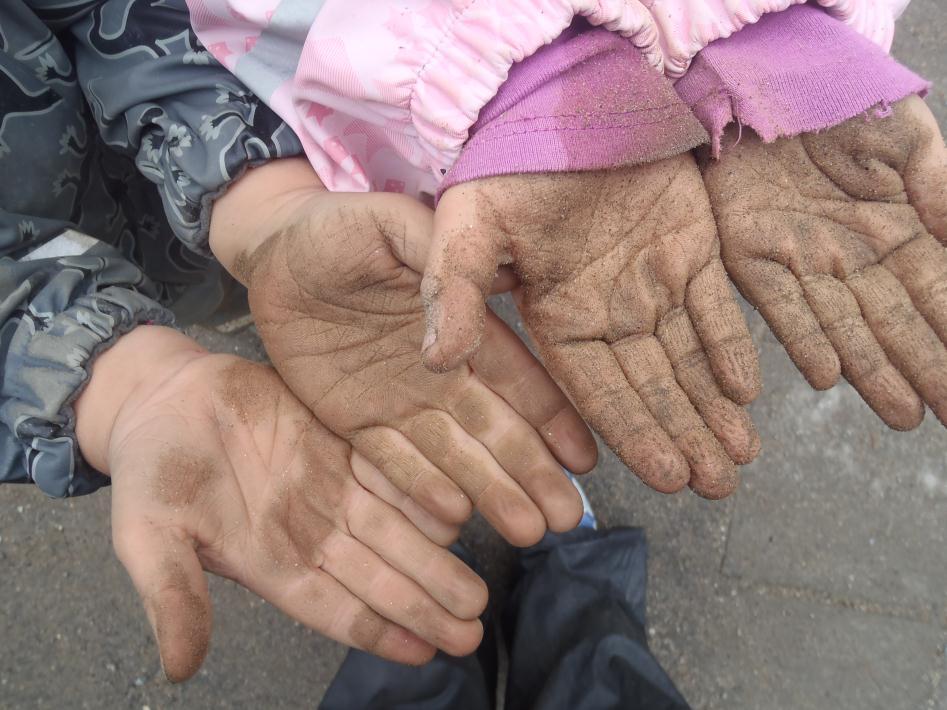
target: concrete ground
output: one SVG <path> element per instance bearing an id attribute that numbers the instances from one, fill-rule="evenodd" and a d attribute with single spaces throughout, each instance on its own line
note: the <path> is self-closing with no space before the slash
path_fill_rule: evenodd
<path id="1" fill-rule="evenodd" d="M 846 384 L 823 394 L 810 391 L 756 314 L 748 313 L 762 356 L 766 391 L 752 409 L 764 441 L 764 453 L 745 470 L 743 487 L 732 499 L 714 504 L 689 495 L 666 497 L 647 491 L 608 452 L 586 486 L 604 524 L 645 526 L 651 543 L 648 634 L 656 654 L 695 708 L 739 710 L 947 710 L 947 432 L 930 417 L 919 430 L 905 435 L 886 430 Z M 109 492 L 71 501 L 49 501 L 29 487 L 0 487 L 0 708 L 304 708 L 316 705 L 343 655 L 343 649 L 297 625 L 235 585 L 215 579 L 211 584 L 216 616 L 212 653 L 197 679 L 176 688 L 163 681 L 148 627 L 130 583 L 109 549 Z M 900 25 L 895 54 L 940 85 L 928 99 L 947 131 L 947 5 L 941 0 L 914 0 Z M 480 523 L 465 534 L 482 561 L 496 599 L 502 599 L 511 558 L 508 550 Z M 195 332 L 214 347 L 255 358 L 263 354 L 251 329 L 228 335 L 206 328 Z"/>

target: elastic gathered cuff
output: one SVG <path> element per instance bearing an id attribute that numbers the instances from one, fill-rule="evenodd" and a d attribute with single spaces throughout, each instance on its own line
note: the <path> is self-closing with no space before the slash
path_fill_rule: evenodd
<path id="1" fill-rule="evenodd" d="M 508 77 L 511 67 L 555 40 L 571 25 L 576 17 L 584 17 L 592 26 L 600 26 L 623 37 L 640 50 L 650 65 L 659 71 L 663 69 L 662 56 L 657 29 L 651 15 L 640 3 L 623 0 L 506 0 L 491 0 L 487 2 L 470 2 L 440 39 L 417 76 L 410 102 L 410 119 L 431 166 L 443 176 L 453 165 L 467 140 L 469 128 L 476 122 L 482 108 L 493 99 Z M 496 22 L 499 17 L 529 17 L 529 22 L 506 23 Z"/>
<path id="2" fill-rule="evenodd" d="M 120 337 L 141 324 L 172 325 L 173 317 L 169 311 L 151 299 L 134 290 L 111 286 L 93 294 L 81 296 L 60 313 L 44 314 L 31 308 L 5 323 L 0 335 L 6 351 L 3 379 L 3 400 L 0 406 L 0 420 L 13 433 L 23 450 L 22 462 L 27 478 L 49 496 L 59 498 L 88 494 L 109 483 L 109 478 L 90 468 L 81 455 L 75 433 L 75 415 L 72 405 L 81 393 L 88 379 L 92 362 Z"/>
<path id="3" fill-rule="evenodd" d="M 352 0 L 326 0 L 309 4 L 278 0 L 251 12 L 245 0 L 187 0 L 196 31 L 216 58 L 258 94 L 297 132 L 313 167 L 328 190 L 362 192 L 375 190 L 407 194 L 424 199 L 434 194 L 460 156 L 474 123 L 508 78 L 512 67 L 551 43 L 578 18 L 616 34 L 641 52 L 648 64 L 675 80 L 684 75 L 694 56 L 715 39 L 738 35 L 762 19 L 808 0 L 442 0 L 424 3 L 378 0 L 368 9 L 353 10 Z M 886 50 L 890 47 L 895 21 L 909 0 L 809 0 Z"/>

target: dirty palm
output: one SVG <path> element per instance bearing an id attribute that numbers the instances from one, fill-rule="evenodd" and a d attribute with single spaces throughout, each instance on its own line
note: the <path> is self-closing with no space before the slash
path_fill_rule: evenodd
<path id="1" fill-rule="evenodd" d="M 718 159 L 704 162 L 704 173 L 720 232 L 724 262 L 738 289 L 759 309 L 807 381 L 818 389 L 828 389 L 843 375 L 891 428 L 909 431 L 922 423 L 926 405 L 947 425 L 947 152 L 935 119 L 922 99 L 913 96 L 895 105 L 889 116 L 859 116 L 829 130 L 765 144 L 755 135 L 746 135 Z"/>
<path id="2" fill-rule="evenodd" d="M 463 367 L 445 375 L 427 371 L 418 356 L 425 328 L 419 274 L 404 263 L 426 251 L 432 213 L 418 202 L 401 196 L 367 196 L 314 191 L 263 246 L 252 254 L 246 276 L 252 308 L 269 355 L 286 383 L 327 426 L 350 442 L 398 488 L 434 518 L 448 526 L 437 539 L 447 544 L 471 512 L 471 503 L 511 543 L 526 546 L 537 542 L 546 530 L 565 531 L 575 526 L 583 510 L 576 490 L 561 473 L 561 465 L 583 472 L 595 466 L 595 444 L 572 405 L 516 335 L 493 314 L 487 321 L 484 348 Z"/>
<path id="3" fill-rule="evenodd" d="M 106 450 L 113 481 L 112 523 L 114 547 L 140 594 L 156 637 L 165 674 L 173 681 L 182 681 L 196 673 L 208 651 L 212 629 L 212 610 L 205 570 L 236 581 L 305 625 L 343 643 L 404 663 L 424 663 L 440 648 L 459 655 L 474 651 L 483 633 L 477 617 L 486 604 L 487 586 L 453 554 L 429 540 L 413 521 L 395 507 L 397 496 L 377 482 L 380 474 L 342 440 L 328 432 L 270 368 L 225 355 L 213 355 L 198 351 L 160 385 L 137 394 L 113 430 Z"/>
<path id="4" fill-rule="evenodd" d="M 702 154 L 703 183 L 690 155 L 606 173 L 497 177 L 450 189 L 439 205 L 432 257 L 424 283 L 430 323 L 424 359 L 432 369 L 450 369 L 479 346 L 485 289 L 498 264 L 512 264 L 523 283 L 517 294 L 524 320 L 546 363 L 591 424 L 632 470 L 654 489 L 671 492 L 688 483 L 700 495 L 723 498 L 737 486 L 737 464 L 749 463 L 759 451 L 760 441 L 744 408 L 761 391 L 756 353 L 727 283 L 728 274 L 749 302 L 758 308 L 807 380 L 818 389 L 832 388 L 843 375 L 888 425 L 901 431 L 919 426 L 926 406 L 947 423 L 947 152 L 933 115 L 918 97 L 899 102 L 887 116 L 861 115 L 833 129 L 766 144 L 755 135 L 739 136 L 732 126 L 720 160 Z"/>
<path id="5" fill-rule="evenodd" d="M 670 493 L 689 485 L 702 496 L 719 499 L 734 491 L 738 480 L 737 465 L 752 461 L 761 445 L 745 407 L 761 390 L 756 352 L 723 270 L 711 207 L 696 164 L 689 153 L 651 164 L 605 172 L 498 177 L 452 188 L 444 196 L 437 210 L 434 247 L 423 286 L 431 324 L 424 359 L 432 369 L 453 368 L 479 348 L 485 311 L 483 296 L 499 264 L 512 264 L 522 282 L 516 294 L 527 327 L 548 369 L 567 391 L 582 414 L 626 464 L 650 487 Z"/>

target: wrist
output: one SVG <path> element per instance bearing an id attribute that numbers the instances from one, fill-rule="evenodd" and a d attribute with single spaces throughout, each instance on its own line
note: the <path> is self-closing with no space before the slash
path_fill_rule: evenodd
<path id="1" fill-rule="evenodd" d="M 196 358 L 207 355 L 207 351 L 195 341 L 173 329 L 159 326 L 139 326 L 119 339 L 92 364 L 88 383 L 74 405 L 76 417 L 76 436 L 81 453 L 90 466 L 106 475 L 110 474 L 108 454 L 111 435 L 123 409 L 130 399 L 156 389 L 182 367 Z"/>
<path id="2" fill-rule="evenodd" d="M 240 282 L 247 286 L 248 274 L 241 262 L 285 225 L 300 203 L 316 194 L 325 192 L 325 188 L 306 159 L 293 158 L 272 161 L 251 170 L 231 185 L 227 192 L 215 202 L 210 225 L 209 245 L 212 252 L 224 268 Z"/>

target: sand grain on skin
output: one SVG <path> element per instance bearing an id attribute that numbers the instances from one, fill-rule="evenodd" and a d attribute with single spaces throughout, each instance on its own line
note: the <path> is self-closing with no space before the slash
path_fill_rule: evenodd
<path id="1" fill-rule="evenodd" d="M 219 471 L 216 463 L 210 457 L 181 448 L 177 448 L 161 453 L 158 463 L 159 474 L 152 483 L 153 494 L 156 499 L 170 507 L 179 509 L 190 506 L 206 494 L 208 486 L 218 477 Z"/>
<path id="2" fill-rule="evenodd" d="M 739 289 L 760 311 L 799 369 L 817 390 L 834 386 L 841 373 L 890 427 L 901 431 L 919 426 L 924 414 L 922 398 L 943 420 L 947 420 L 947 387 L 917 369 L 920 364 L 946 378 L 947 300 L 930 284 L 947 281 L 947 254 L 927 230 L 939 224 L 927 198 L 944 190 L 930 190 L 931 176 L 938 173 L 933 154 L 946 154 L 927 109 L 916 96 L 896 104 L 886 116 L 875 108 L 834 128 L 765 144 L 749 131 L 738 143 L 732 130 L 725 135 L 727 147 L 719 161 L 703 159 L 704 176 L 719 227 L 725 266 Z"/>
<path id="3" fill-rule="evenodd" d="M 178 561 L 165 562 L 165 567 L 161 576 L 162 586 L 146 599 L 146 604 L 161 654 L 162 667 L 169 681 L 177 683 L 188 679 L 199 669 L 208 653 L 212 622 L 212 614 L 204 596 L 194 588 L 188 574 Z"/>

